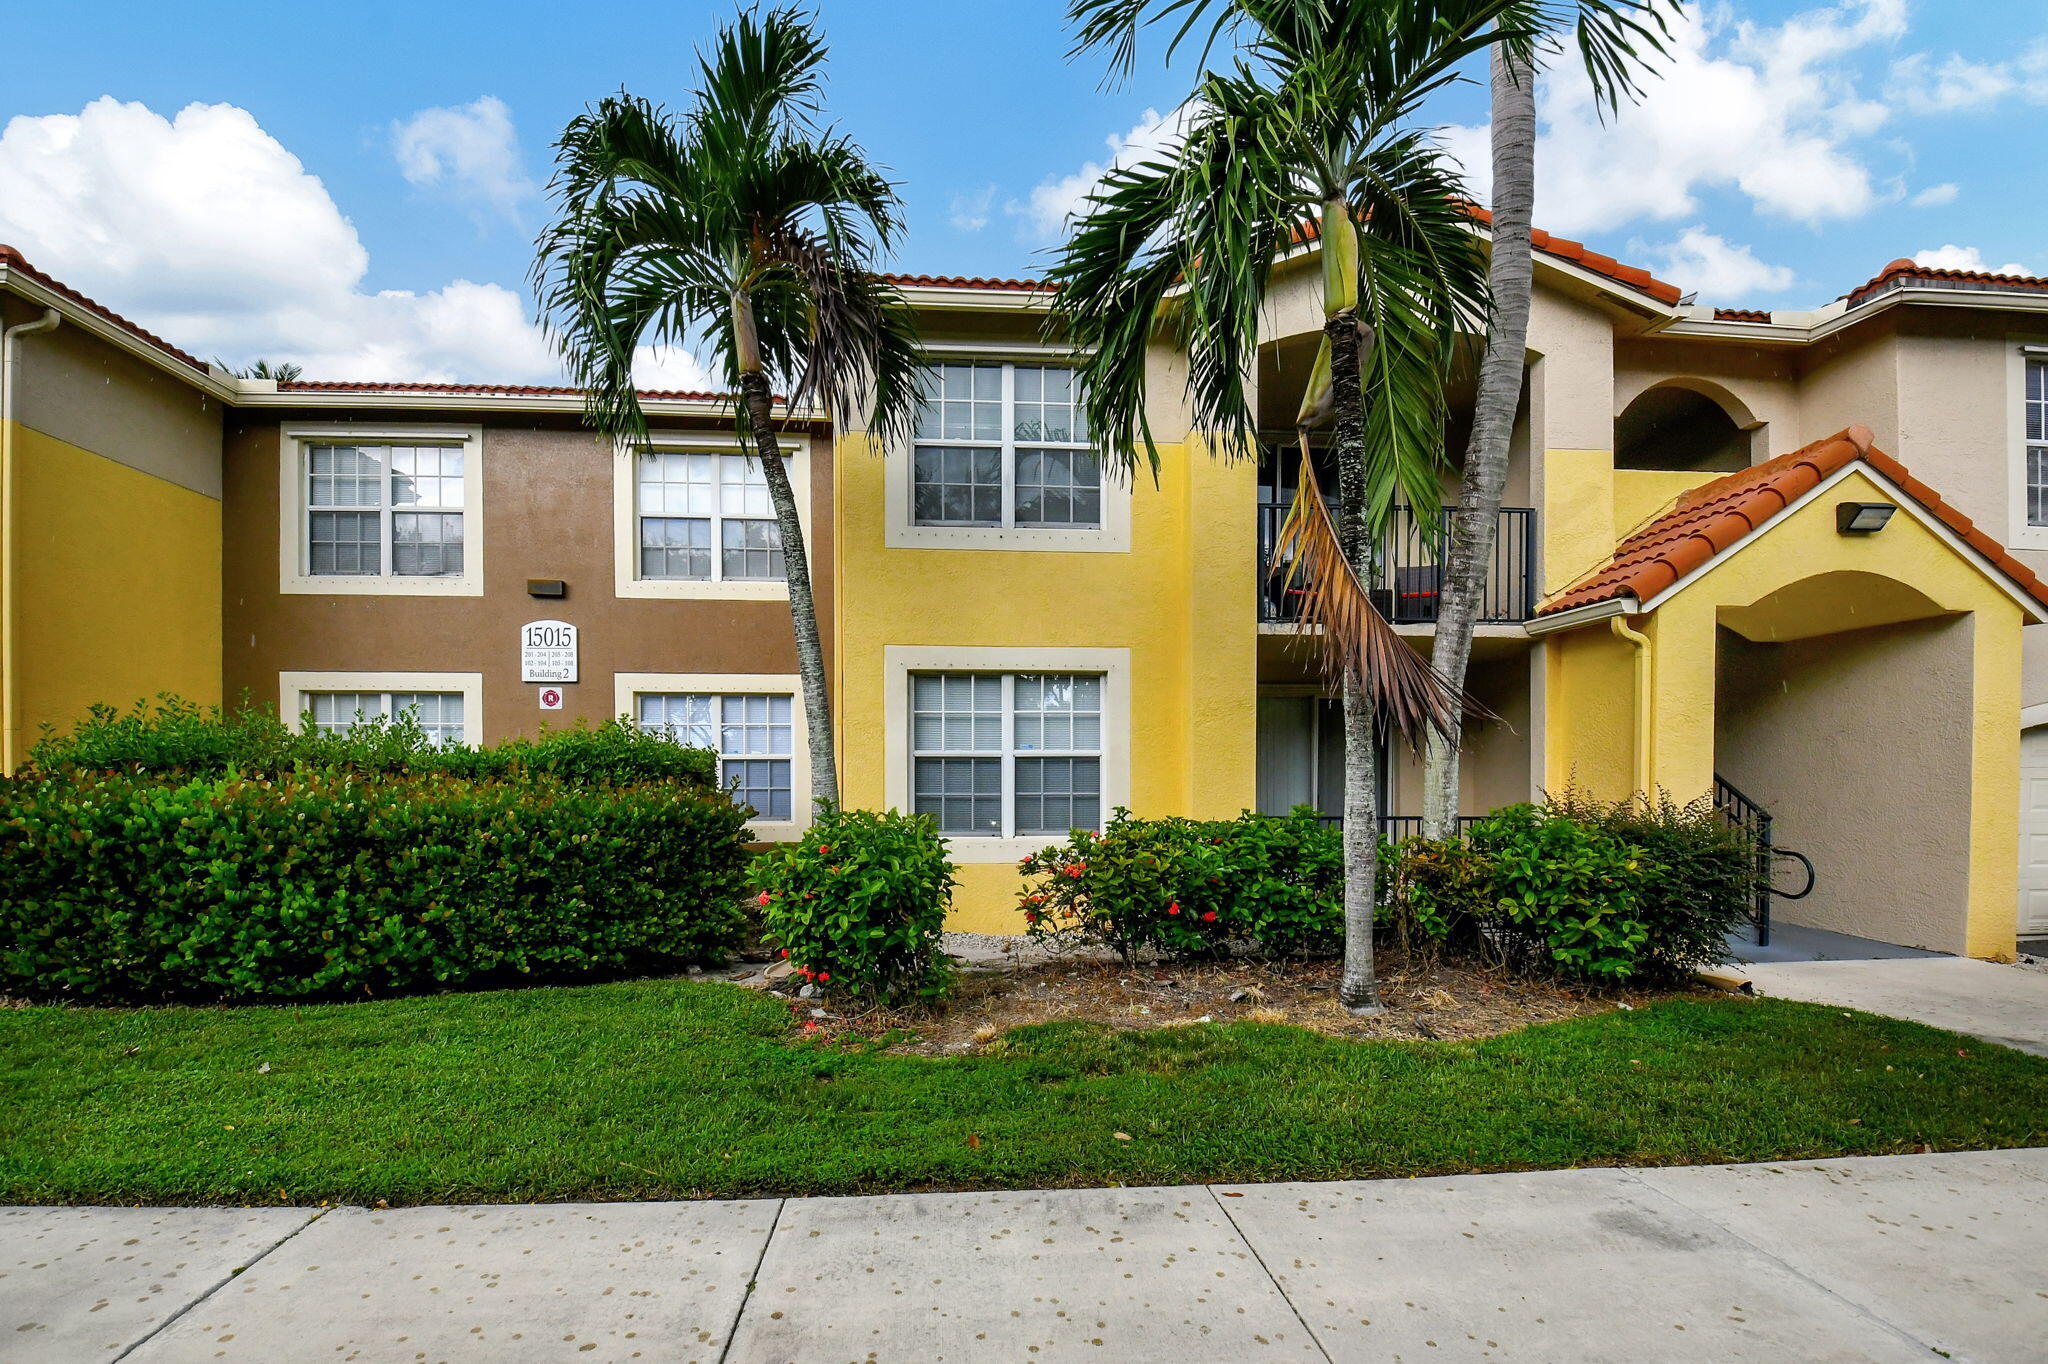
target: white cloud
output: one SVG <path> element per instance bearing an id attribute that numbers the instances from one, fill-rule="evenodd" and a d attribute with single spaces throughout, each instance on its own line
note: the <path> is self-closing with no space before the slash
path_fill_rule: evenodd
<path id="1" fill-rule="evenodd" d="M 459 279 L 435 289 L 366 291 L 369 253 L 320 180 L 237 106 L 192 104 L 169 120 L 143 106 L 106 97 L 75 115 L 19 116 L 0 129 L 0 238 L 61 279 L 199 355 L 243 362 L 259 357 L 302 364 L 309 378 L 419 381 L 560 382 L 561 368 L 518 292 L 500 285 Z M 702 370 L 686 354 L 647 358 L 651 371 L 701 387 Z"/>
<path id="2" fill-rule="evenodd" d="M 1912 258 L 1915 264 L 1936 269 L 2012 275 L 2028 275 L 2034 273 L 2021 263 L 2009 262 L 1994 268 L 1989 266 L 1978 248 L 1947 244 L 1940 247 L 1918 251 Z"/>
<path id="3" fill-rule="evenodd" d="M 1673 221 L 1697 215 L 1703 191 L 1731 189 L 1747 197 L 1758 211 L 1808 224 L 1861 215 L 1883 197 L 1856 145 L 1886 122 L 1886 106 L 1859 96 L 1849 64 L 1860 50 L 1897 39 L 1906 29 L 1903 0 L 1848 0 L 1802 12 L 1774 27 L 1735 21 L 1726 6 L 1697 7 L 1675 24 L 1669 58 L 1645 82 L 1645 97 L 1603 122 L 1582 67 L 1571 54 L 1552 62 L 1539 97 L 1538 216 L 1547 228 L 1569 233 L 1606 229 L 1636 221 Z M 1444 140 L 1482 194 L 1487 182 L 1484 128 L 1447 129 Z"/>
<path id="4" fill-rule="evenodd" d="M 1127 167 L 1177 144 L 1182 138 L 1193 106 L 1183 105 L 1163 115 L 1153 108 L 1145 109 L 1138 123 L 1125 133 L 1108 135 L 1104 140 L 1110 154 L 1106 161 L 1086 161 L 1075 173 L 1048 178 L 1029 192 L 1026 200 L 1006 203 L 1005 212 L 1022 219 L 1027 239 L 1050 242 L 1064 236 L 1069 220 L 1084 207 L 1087 196 L 1113 167 Z"/>
<path id="5" fill-rule="evenodd" d="M 957 193 L 953 195 L 949 207 L 948 223 L 957 230 L 970 233 L 979 231 L 987 225 L 997 186 L 992 182 L 974 193 Z"/>
<path id="6" fill-rule="evenodd" d="M 643 346 L 636 350 L 633 369 L 635 384 L 641 388 L 655 390 L 677 390 L 698 392 L 722 390 L 725 385 L 714 382 L 706 366 L 691 351 L 675 346 Z"/>
<path id="7" fill-rule="evenodd" d="M 1914 53 L 1893 63 L 1887 89 L 1911 111 L 1923 113 L 1950 113 L 1983 110 L 2012 96 L 2038 103 L 2048 103 L 2048 38 L 2041 38 L 2012 60 L 1974 62 L 1955 52 L 1937 60 L 1931 53 Z"/>
<path id="8" fill-rule="evenodd" d="M 1689 292 L 1697 292 L 1704 301 L 1723 304 L 1736 303 L 1759 294 L 1779 293 L 1792 287 L 1797 280 L 1791 269 L 1762 262 L 1749 247 L 1730 242 L 1698 225 L 1686 228 L 1672 243 L 1645 249 L 1645 254 L 1660 264 L 1658 272 Z"/>
<path id="9" fill-rule="evenodd" d="M 1950 182 L 1933 185 L 1914 195 L 1909 202 L 1912 207 L 1934 207 L 1943 206 L 1956 202 L 1961 189 L 1957 184 Z"/>
<path id="10" fill-rule="evenodd" d="M 526 173 L 508 106 L 494 96 L 485 96 L 465 106 L 428 108 L 392 125 L 392 149 L 404 178 L 415 186 L 440 189 L 508 215 L 535 190 Z"/>

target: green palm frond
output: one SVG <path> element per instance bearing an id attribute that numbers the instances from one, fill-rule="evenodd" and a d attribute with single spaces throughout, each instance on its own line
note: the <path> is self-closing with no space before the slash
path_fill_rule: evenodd
<path id="1" fill-rule="evenodd" d="M 700 57 L 700 88 L 694 103 L 679 113 L 622 91 L 572 120 L 557 143 L 554 219 L 541 237 L 532 280 L 544 319 L 600 429 L 638 439 L 646 429 L 630 369 L 642 344 L 695 347 L 729 389 L 756 368 L 792 403 L 816 403 L 839 421 L 891 435 L 906 430 L 915 413 L 915 371 L 922 359 L 907 307 L 876 270 L 902 229 L 902 206 L 895 187 L 851 140 L 818 127 L 824 47 L 812 22 L 794 10 L 744 11 Z M 732 413 L 744 434 L 753 420 L 742 403 Z"/>

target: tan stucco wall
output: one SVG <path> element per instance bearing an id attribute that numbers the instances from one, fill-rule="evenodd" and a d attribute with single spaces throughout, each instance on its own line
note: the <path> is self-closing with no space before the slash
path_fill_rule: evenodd
<path id="1" fill-rule="evenodd" d="M 486 422 L 481 450 L 485 581 L 482 597 L 290 595 L 279 592 L 279 420 L 266 414 L 245 414 L 236 421 L 228 442 L 224 673 L 228 697 L 275 703 L 282 670 L 479 672 L 484 676 L 481 741 L 613 715 L 616 703 L 615 672 L 793 674 L 797 664 L 787 600 L 623 600 L 615 592 L 613 445 L 565 420 L 547 427 Z M 580 682 L 565 686 L 566 709 L 541 713 L 534 686 L 518 680 L 518 630 L 528 621 L 559 618 L 580 627 Z M 825 440 L 814 443 L 808 544 L 822 628 L 831 653 L 832 469 Z M 534 599 L 525 592 L 527 579 L 562 579 L 569 585 L 565 599 Z M 432 415 L 360 415 L 358 419 L 377 429 L 432 420 Z"/>
<path id="2" fill-rule="evenodd" d="M 221 494 L 222 407 L 203 393 L 76 326 L 65 324 L 50 332 L 30 335 L 20 342 L 16 420 L 29 429 L 218 500 Z M 38 315 L 16 298 L 0 295 L 0 319 L 10 325 Z"/>
<path id="3" fill-rule="evenodd" d="M 1808 900 L 1778 902 L 1774 912 L 1784 920 L 1951 953 L 1968 948 L 1958 907 L 1968 900 L 1971 839 L 1973 616 L 1877 627 L 1779 644 L 1760 644 L 1721 630 L 1716 693 L 1716 766 L 1726 777 L 1776 815 L 1775 841 L 1808 854 L 1816 866 L 1816 889 Z M 1797 870 L 1785 867 L 1778 884 L 1796 886 Z"/>

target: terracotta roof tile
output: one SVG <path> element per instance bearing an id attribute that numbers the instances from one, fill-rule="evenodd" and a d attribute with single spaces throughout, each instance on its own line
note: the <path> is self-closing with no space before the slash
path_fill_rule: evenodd
<path id="1" fill-rule="evenodd" d="M 1890 263 L 1875 277 L 1843 296 L 1843 300 L 1851 309 L 1875 296 L 1906 284 L 1918 283 L 1941 287 L 1989 286 L 1995 289 L 2022 292 L 2048 291 L 2048 278 L 1987 272 L 1943 269 L 1920 265 L 1909 259 L 1901 258 Z"/>
<path id="2" fill-rule="evenodd" d="M 1677 305 L 1683 293 L 1677 286 L 1656 278 L 1648 271 L 1639 267 L 1624 265 L 1611 256 L 1587 250 L 1583 243 L 1555 236 L 1538 227 L 1531 232 L 1531 242 L 1534 249 L 1552 257 L 1568 261 L 1592 272 L 1636 290 L 1666 305 Z M 1467 205 L 1466 211 L 1475 222 L 1490 228 L 1492 220 L 1490 211 L 1476 205 Z M 1312 222 L 1301 238 L 1309 241 L 1319 235 Z"/>
<path id="3" fill-rule="evenodd" d="M 945 276 L 922 274 L 890 274 L 882 277 L 888 282 L 903 287 L 930 287 L 1047 292 L 1055 291 L 1058 286 L 1044 281 L 987 277 Z"/>
<path id="4" fill-rule="evenodd" d="M 0 242 L 0 268 L 26 276 L 84 309 L 126 331 L 173 358 L 202 373 L 209 369 L 206 363 L 33 266 L 17 249 Z"/>
<path id="5" fill-rule="evenodd" d="M 1870 429 L 1859 425 L 1767 462 L 1720 478 L 1684 494 L 1670 510 L 1624 538 L 1608 562 L 1538 608 L 1541 617 L 1606 601 L 1630 599 L 1639 607 L 1764 525 L 1841 468 L 1859 460 L 1885 478 L 2003 572 L 2023 591 L 2048 607 L 2048 589 L 2032 571 L 1888 455 L 1872 446 Z"/>
<path id="6" fill-rule="evenodd" d="M 1762 310 L 1715 307 L 1713 315 L 1715 321 L 1770 323 L 1773 315 L 1768 311 Z"/>
<path id="7" fill-rule="evenodd" d="M 582 397 L 583 390 L 572 386 L 417 382 L 287 380 L 276 383 L 279 393 L 404 393 L 530 397 Z M 638 390 L 642 399 L 693 401 L 727 401 L 731 395 L 714 392 L 668 390 Z"/>

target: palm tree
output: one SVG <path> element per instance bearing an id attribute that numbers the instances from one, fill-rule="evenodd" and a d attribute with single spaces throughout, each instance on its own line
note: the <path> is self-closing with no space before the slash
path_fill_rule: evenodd
<path id="1" fill-rule="evenodd" d="M 1311 238 L 1319 239 L 1325 331 L 1298 423 L 1303 459 L 1299 491 L 1275 550 L 1305 581 L 1304 618 L 1321 626 L 1330 664 L 1341 673 L 1345 736 L 1345 963 L 1339 999 L 1356 1013 L 1378 1009 L 1371 939 L 1377 875 L 1376 738 L 1388 726 L 1412 740 L 1448 726 L 1461 698 L 1398 638 L 1373 606 L 1360 578 L 1397 501 L 1436 505 L 1445 420 L 1445 381 L 1461 326 L 1473 326 L 1486 310 L 1485 267 L 1462 184 L 1428 132 L 1413 125 L 1419 103 L 1458 78 L 1458 65 L 1498 40 L 1529 41 L 1511 0 L 1218 0 L 1215 30 L 1239 39 L 1231 69 L 1206 73 L 1189 102 L 1184 140 L 1142 163 L 1107 174 L 1055 266 L 1054 323 L 1081 354 L 1090 423 L 1105 458 L 1135 465 L 1137 443 L 1159 464 L 1143 406 L 1146 351 L 1159 333 L 1186 350 L 1195 423 L 1234 451 L 1256 438 L 1244 380 L 1255 358 L 1259 314 L 1277 258 Z M 1185 37 L 1208 0 L 1072 0 L 1082 48 L 1109 45 L 1127 67 L 1140 25 L 1179 13 Z M 1309 429 L 1333 423 L 1340 515 L 1333 527 L 1307 459 Z"/>
<path id="2" fill-rule="evenodd" d="M 1528 44 L 1500 42 L 1491 53 L 1491 119 L 1492 201 L 1489 282 L 1494 305 L 1478 376 L 1474 417 L 1464 461 L 1458 506 L 1450 521 L 1431 662 L 1445 680 L 1462 688 L 1467 675 L 1473 632 L 1483 603 L 1509 465 L 1509 447 L 1522 384 L 1533 286 L 1531 243 L 1536 145 L 1535 54 Z M 1542 36 L 1536 48 L 1555 47 L 1571 27 L 1598 101 L 1610 112 L 1624 95 L 1634 96 L 1639 65 L 1665 51 L 1671 17 L 1682 13 L 1684 0 L 1577 0 L 1570 4 L 1531 7 L 1518 23 Z M 1454 833 L 1461 803 L 1459 758 L 1463 717 L 1454 717 L 1450 726 L 1427 737 L 1423 815 L 1425 836 L 1440 838 Z"/>
<path id="3" fill-rule="evenodd" d="M 586 396 L 586 414 L 596 429 L 630 444 L 646 440 L 646 424 L 631 374 L 636 347 L 697 342 L 736 393 L 734 422 L 762 466 L 779 528 L 807 717 L 813 796 L 838 800 L 836 756 L 821 640 L 798 507 L 776 433 L 775 392 L 785 393 L 786 411 L 814 403 L 842 425 L 861 420 L 883 441 L 906 432 L 914 411 L 922 355 L 902 299 L 873 269 L 901 229 L 901 201 L 889 181 L 854 142 L 820 126 L 824 44 L 809 17 L 795 10 L 745 10 L 699 55 L 699 87 L 682 115 L 622 92 L 572 120 L 557 142 L 556 219 L 541 235 L 533 282 L 552 335 Z"/>

